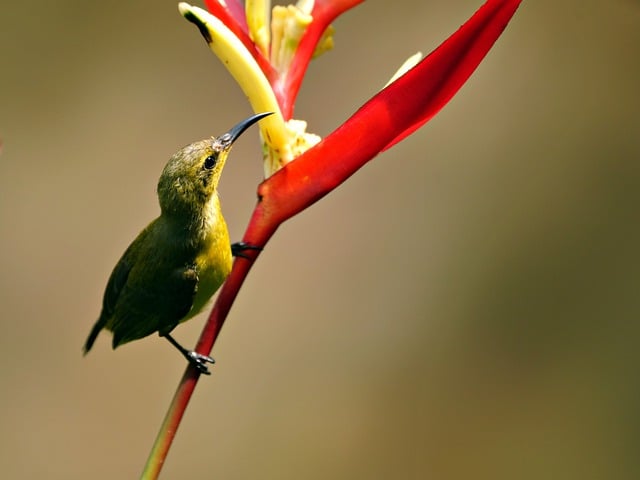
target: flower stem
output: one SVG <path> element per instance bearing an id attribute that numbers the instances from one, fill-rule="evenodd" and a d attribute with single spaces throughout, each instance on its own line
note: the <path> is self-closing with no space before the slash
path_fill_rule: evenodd
<path id="1" fill-rule="evenodd" d="M 192 364 L 188 364 L 160 428 L 141 476 L 141 480 L 154 480 L 158 477 L 189 401 L 200 376 L 199 372 Z M 224 323 L 234 301 L 255 260 L 259 254 L 258 250 L 246 251 L 246 256 L 251 258 L 238 257 L 234 263 L 231 273 L 223 285 L 197 344 L 196 351 L 202 354 L 209 355 Z M 244 243 L 263 247 L 276 230 L 277 225 L 265 220 L 260 203 L 258 203 L 243 239 Z"/>
<path id="2" fill-rule="evenodd" d="M 190 365 L 185 372 L 180 382 L 176 392 L 161 426 L 141 476 L 141 480 L 153 480 L 157 479 L 175 435 L 178 427 L 183 416 L 190 398 L 195 388 L 200 373 Z"/>

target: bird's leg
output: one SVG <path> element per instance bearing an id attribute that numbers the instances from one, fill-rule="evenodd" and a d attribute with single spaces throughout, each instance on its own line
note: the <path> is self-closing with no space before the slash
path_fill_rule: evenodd
<path id="1" fill-rule="evenodd" d="M 231 245 L 232 256 L 239 257 L 250 260 L 252 259 L 243 252 L 247 250 L 252 250 L 261 251 L 264 249 L 261 247 L 256 245 L 252 245 L 244 242 L 236 242 Z"/>
<path id="2" fill-rule="evenodd" d="M 163 335 L 170 343 L 182 353 L 182 355 L 202 373 L 210 376 L 210 372 L 207 367 L 206 363 L 214 364 L 215 360 L 209 356 L 203 355 L 191 350 L 188 350 L 179 344 L 169 333 Z"/>

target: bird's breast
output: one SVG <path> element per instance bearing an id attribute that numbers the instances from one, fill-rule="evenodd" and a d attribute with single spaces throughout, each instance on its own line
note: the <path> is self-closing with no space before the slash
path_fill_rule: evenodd
<path id="1" fill-rule="evenodd" d="M 185 320 L 200 312 L 212 296 L 226 279 L 230 272 L 232 264 L 232 259 L 230 243 L 228 232 L 224 219 L 221 216 L 204 240 L 201 248 L 195 259 L 195 263 L 198 274 L 198 279 L 197 290 L 194 299 L 193 305 Z"/>

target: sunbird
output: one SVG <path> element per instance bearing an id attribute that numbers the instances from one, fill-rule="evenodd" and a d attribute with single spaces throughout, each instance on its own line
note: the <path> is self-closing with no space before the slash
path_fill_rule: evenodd
<path id="1" fill-rule="evenodd" d="M 231 245 L 226 224 L 222 214 L 217 189 L 222 171 L 234 141 L 250 126 L 272 112 L 254 115 L 242 121 L 223 135 L 195 142 L 181 149 L 170 158 L 159 179 L 157 190 L 161 214 L 146 227 L 129 246 L 113 270 L 106 286 L 101 313 L 84 344 L 84 355 L 90 351 L 99 333 L 105 328 L 113 333 L 112 345 L 114 349 L 122 344 L 145 337 L 155 332 L 164 337 L 203 373 L 209 374 L 206 363 L 215 363 L 212 358 L 183 348 L 170 334 L 177 325 L 199 313 L 230 273 L 233 255 L 243 256 L 242 250 L 259 247 L 239 243 Z"/>

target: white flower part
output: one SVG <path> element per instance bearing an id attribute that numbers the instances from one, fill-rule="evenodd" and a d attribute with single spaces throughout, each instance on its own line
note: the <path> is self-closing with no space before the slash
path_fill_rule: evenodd
<path id="1" fill-rule="evenodd" d="M 263 151 L 265 170 L 265 176 L 268 177 L 313 146 L 317 144 L 321 139 L 321 137 L 312 133 L 306 132 L 307 121 L 292 119 L 286 122 L 287 132 L 289 138 L 285 150 L 281 151 L 276 151 L 265 147 Z"/>
<path id="2" fill-rule="evenodd" d="M 314 0 L 298 0 L 297 4 L 296 2 L 296 7 L 302 12 L 307 15 L 311 15 L 314 5 Z"/>
<path id="3" fill-rule="evenodd" d="M 423 56 L 422 52 L 418 52 L 413 55 L 406 60 L 392 77 L 385 85 L 383 89 L 392 83 L 416 65 L 422 60 Z"/>
<path id="4" fill-rule="evenodd" d="M 291 62 L 298 47 L 299 43 L 307 28 L 313 19 L 310 14 L 305 13 L 292 4 L 287 6 L 275 6 L 272 11 L 271 32 L 272 39 L 270 61 L 279 74 L 288 72 Z"/>

